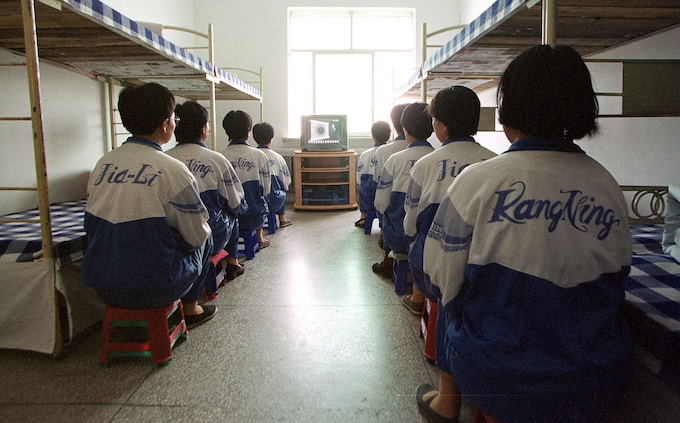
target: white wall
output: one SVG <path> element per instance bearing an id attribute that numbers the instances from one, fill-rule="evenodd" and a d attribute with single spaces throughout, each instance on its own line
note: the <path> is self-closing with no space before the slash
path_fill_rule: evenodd
<path id="1" fill-rule="evenodd" d="M 106 92 L 104 85 L 86 77 L 42 62 L 40 66 L 44 138 L 46 154 L 50 199 L 54 202 L 85 198 L 87 177 L 95 162 L 105 151 L 106 126 L 101 124 L 107 112 L 104 102 Z M 0 122 L 0 149 L 2 153 L 0 160 L 0 181 L 1 186 L 36 187 L 31 122 Z M 30 116 L 30 107 L 26 67 L 0 67 L 0 117 Z M 35 192 L 11 192 L 1 191 L 0 196 L 0 214 L 29 209 L 37 206 L 38 198 Z M 0 51 L 0 60 L 6 62 L 22 62 L 24 58 Z"/>
<path id="2" fill-rule="evenodd" d="M 583 140 L 578 143 L 587 153 L 605 166 L 614 176 L 621 185 L 657 185 L 680 184 L 680 117 L 666 117 L 662 118 L 599 118 L 601 128 L 600 133 L 596 138 Z M 673 29 L 591 56 L 593 58 L 622 59 L 669 59 L 680 60 L 680 26 Z"/>

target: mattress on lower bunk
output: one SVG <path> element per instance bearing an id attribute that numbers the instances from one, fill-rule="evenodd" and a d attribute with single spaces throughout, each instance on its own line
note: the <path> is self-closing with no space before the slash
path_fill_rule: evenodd
<path id="1" fill-rule="evenodd" d="M 625 282 L 626 300 L 624 311 L 630 322 L 637 358 L 653 372 L 676 389 L 680 390 L 680 264 L 670 256 L 663 254 L 661 244 L 663 225 L 635 225 L 631 227 L 633 242 L 633 253 L 631 271 Z"/>
<path id="2" fill-rule="evenodd" d="M 86 200 L 73 201 L 57 203 L 50 205 L 50 210 L 52 229 L 53 244 L 55 248 L 55 256 L 62 265 L 78 260 L 86 246 L 86 236 L 83 225 Z M 42 245 L 40 224 L 31 222 L 18 222 L 0 223 L 0 260 L 5 261 L 29 262 L 42 257 Z M 39 220 L 39 213 L 37 209 L 9 214 L 1 217 L 5 219 Z"/>

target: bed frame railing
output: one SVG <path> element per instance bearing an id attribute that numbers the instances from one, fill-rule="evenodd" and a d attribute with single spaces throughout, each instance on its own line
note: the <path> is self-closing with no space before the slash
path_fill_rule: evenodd
<path id="1" fill-rule="evenodd" d="M 630 209 L 629 224 L 663 224 L 665 213 L 665 197 L 668 192 L 668 186 L 643 186 L 627 185 L 621 187 L 626 199 L 630 201 Z"/>

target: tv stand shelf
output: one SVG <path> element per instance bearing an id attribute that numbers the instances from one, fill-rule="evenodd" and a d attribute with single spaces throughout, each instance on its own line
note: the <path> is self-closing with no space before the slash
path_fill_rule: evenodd
<path id="1" fill-rule="evenodd" d="M 297 150 L 293 155 L 295 198 L 294 208 L 301 210 L 327 210 L 356 209 L 358 205 L 356 199 L 356 152 L 352 150 L 325 152 L 313 152 Z"/>

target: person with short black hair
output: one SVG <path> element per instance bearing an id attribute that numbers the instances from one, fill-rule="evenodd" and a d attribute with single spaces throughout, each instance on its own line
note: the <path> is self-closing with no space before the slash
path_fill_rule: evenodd
<path id="1" fill-rule="evenodd" d="M 265 196 L 271 191 L 271 173 L 267 156 L 262 151 L 248 145 L 247 141 L 250 136 L 252 125 L 252 119 L 246 112 L 239 110 L 232 110 L 226 114 L 222 121 L 222 125 L 229 139 L 229 143 L 227 147 L 219 151 L 230 161 L 244 189 L 248 210 L 238 217 L 240 231 L 245 232 L 257 231 L 260 248 L 267 248 L 271 242 L 263 237 L 262 229 L 268 208 Z"/>
<path id="2" fill-rule="evenodd" d="M 401 121 L 401 117 L 405 108 L 410 104 L 408 103 L 402 103 L 394 106 L 391 110 L 390 117 L 394 130 L 395 136 L 394 140 L 377 148 L 373 161 L 375 162 L 373 177 L 373 186 L 376 191 L 377 189 L 382 170 L 386 162 L 391 155 L 407 148 L 408 144 Z M 390 249 L 386 247 L 383 241 L 383 234 L 381 230 L 379 243 L 384 255 L 383 260 L 372 265 L 373 272 L 385 278 L 391 279 L 393 270 L 393 259 L 389 257 Z M 381 228 L 383 224 L 383 216 L 378 212 L 378 216 Z"/>
<path id="3" fill-rule="evenodd" d="M 497 156 L 493 152 L 478 144 L 473 137 L 477 132 L 480 115 L 480 100 L 473 90 L 463 86 L 453 86 L 439 90 L 428 106 L 435 134 L 442 146 L 418 160 L 410 170 L 405 202 L 404 232 L 410 243 L 408 254 L 410 274 L 417 289 L 410 295 L 402 296 L 402 302 L 408 310 L 423 308 L 424 297 L 437 302 L 438 292 L 423 271 L 423 252 L 424 244 L 434 216 L 444 195 L 455 178 L 466 168 L 476 163 Z M 449 417 L 458 415 L 461 405 L 461 395 L 456 395 L 457 391 L 448 370 L 444 346 L 443 333 L 435 330 L 428 334 L 436 339 L 435 346 L 435 364 L 439 369 L 439 389 L 424 396 L 423 400 L 439 415 Z M 437 319 L 436 315 L 430 314 L 429 319 Z"/>
<path id="4" fill-rule="evenodd" d="M 259 149 L 267 155 L 269 162 L 271 174 L 271 188 L 270 193 L 266 196 L 269 210 L 278 216 L 279 221 L 278 226 L 282 228 L 292 225 L 292 221 L 287 219 L 285 206 L 286 196 L 289 186 L 292 181 L 289 168 L 283 156 L 272 149 L 271 146 L 274 135 L 274 129 L 272 125 L 266 122 L 262 122 L 254 125 L 252 132 Z"/>
<path id="5" fill-rule="evenodd" d="M 621 399 L 632 371 L 632 348 L 628 325 L 620 312 L 624 297 L 623 281 L 630 270 L 632 247 L 627 204 L 618 183 L 605 168 L 586 154 L 573 140 L 596 134 L 598 106 L 588 67 L 572 47 L 541 45 L 528 49 L 511 62 L 501 78 L 498 90 L 499 120 L 511 145 L 504 154 L 469 167 L 452 182 L 435 215 L 424 246 L 424 270 L 439 292 L 444 311 L 444 351 L 450 373 L 461 392 L 487 421 L 572 423 L 602 422 Z M 424 398 L 433 388 L 422 384 L 416 391 L 418 404 L 427 415 L 431 410 Z"/>
<path id="6" fill-rule="evenodd" d="M 404 218 L 405 214 L 404 203 L 409 180 L 408 175 L 413 165 L 421 158 L 434 150 L 427 140 L 433 132 L 432 119 L 427 109 L 427 103 L 411 103 L 404 109 L 401 120 L 408 146 L 405 150 L 392 154 L 386 162 L 381 174 L 375 197 L 375 209 L 383 215 L 382 226 L 384 244 L 394 258 L 406 260 L 408 252 L 408 241 L 404 232 Z M 411 313 L 418 314 L 422 312 L 422 301 L 419 309 L 410 309 Z M 405 292 L 400 292 L 397 286 L 397 293 L 404 296 Z"/>
<path id="7" fill-rule="evenodd" d="M 378 121 L 373 124 L 371 128 L 372 141 L 374 145 L 360 154 L 357 160 L 356 175 L 359 208 L 360 210 L 360 219 L 355 222 L 355 226 L 363 229 L 366 217 L 368 212 L 375 212 L 374 202 L 377 185 L 373 180 L 373 176 L 376 164 L 375 155 L 379 147 L 387 143 L 391 135 L 391 128 L 388 122 L 382 121 Z"/>
<path id="8" fill-rule="evenodd" d="M 196 180 L 183 163 L 165 154 L 160 147 L 171 140 L 176 123 L 174 95 L 166 88 L 154 83 L 125 87 L 120 93 L 118 105 L 123 124 L 132 134 L 121 146 L 103 156 L 96 165 L 89 179 L 84 224 L 88 240 L 82 264 L 83 283 L 94 287 L 99 297 L 108 305 L 129 309 L 145 309 L 165 306 L 181 298 L 187 327 L 193 327 L 212 318 L 216 311 L 216 306 L 197 303 L 203 291 L 213 246 L 207 212 L 200 198 Z"/>
<path id="9" fill-rule="evenodd" d="M 214 252 L 224 249 L 228 253 L 225 274 L 226 280 L 231 280 L 243 273 L 244 269 L 238 261 L 238 216 L 246 211 L 248 206 L 245 200 L 243 187 L 231 164 L 222 154 L 208 149 L 204 143 L 209 134 L 208 113 L 205 107 L 194 101 L 188 101 L 176 106 L 175 113 L 180 119 L 175 129 L 175 135 L 178 145 L 165 153 L 183 162 L 196 178 L 201 198 L 209 213 L 208 223 L 212 230 Z"/>

